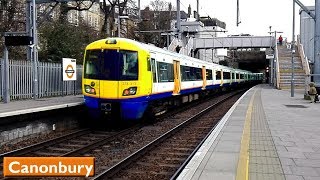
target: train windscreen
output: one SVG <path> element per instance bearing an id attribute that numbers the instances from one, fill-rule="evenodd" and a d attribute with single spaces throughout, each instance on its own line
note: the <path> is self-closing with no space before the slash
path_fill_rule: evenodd
<path id="1" fill-rule="evenodd" d="M 84 78 L 92 79 L 109 80 L 138 80 L 138 53 L 134 51 L 118 50 L 87 50 L 86 53 L 84 68 Z"/>

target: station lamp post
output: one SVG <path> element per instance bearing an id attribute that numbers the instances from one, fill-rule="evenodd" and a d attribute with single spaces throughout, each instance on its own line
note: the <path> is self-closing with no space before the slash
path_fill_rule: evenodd
<path id="1" fill-rule="evenodd" d="M 271 65 L 270 76 L 271 76 L 270 79 L 270 83 L 276 85 L 276 79 L 278 78 L 274 78 L 277 76 L 276 65 L 276 63 L 278 60 L 276 56 L 276 53 L 277 49 L 275 49 L 274 52 L 274 56 L 273 60 L 270 60 L 270 67 Z M 275 43 L 275 47 L 277 43 L 277 33 L 281 34 L 282 33 L 284 32 L 280 31 L 276 31 L 276 30 L 272 32 L 270 31 L 269 34 L 270 32 L 270 36 L 273 32 L 274 33 Z M 271 26 L 269 26 L 270 29 L 271 30 Z"/>

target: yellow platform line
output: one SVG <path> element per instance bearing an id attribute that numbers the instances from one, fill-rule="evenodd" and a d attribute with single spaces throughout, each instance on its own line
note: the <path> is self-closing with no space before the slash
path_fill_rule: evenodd
<path id="1" fill-rule="evenodd" d="M 248 179 L 249 173 L 248 175 L 249 167 L 249 147 L 250 141 L 251 125 L 253 106 L 254 96 L 255 98 L 256 91 L 255 91 L 252 96 L 247 110 L 246 116 L 243 133 L 241 141 L 240 151 L 238 163 L 236 178 L 236 180 L 248 180 Z"/>

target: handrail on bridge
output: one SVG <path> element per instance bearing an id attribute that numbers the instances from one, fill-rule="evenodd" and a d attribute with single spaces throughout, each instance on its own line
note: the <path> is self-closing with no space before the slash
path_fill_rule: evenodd
<path id="1" fill-rule="evenodd" d="M 194 44 L 194 49 L 222 48 L 266 48 L 273 47 L 276 41 L 274 41 L 274 37 L 266 36 L 232 36 L 228 37 L 224 37 L 204 38 L 196 38 L 196 40 Z"/>

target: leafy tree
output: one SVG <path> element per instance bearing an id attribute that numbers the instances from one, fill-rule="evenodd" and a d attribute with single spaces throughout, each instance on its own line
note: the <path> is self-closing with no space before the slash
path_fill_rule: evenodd
<path id="1" fill-rule="evenodd" d="M 41 35 L 40 38 L 40 42 L 39 61 L 46 61 L 61 62 L 62 58 L 66 57 L 73 58 L 77 59 L 77 63 L 82 64 L 83 60 L 83 55 L 85 47 L 90 43 L 99 38 L 99 33 L 84 23 L 80 23 L 79 26 L 74 26 L 57 22 L 50 22 L 43 24 L 39 31 Z"/>

